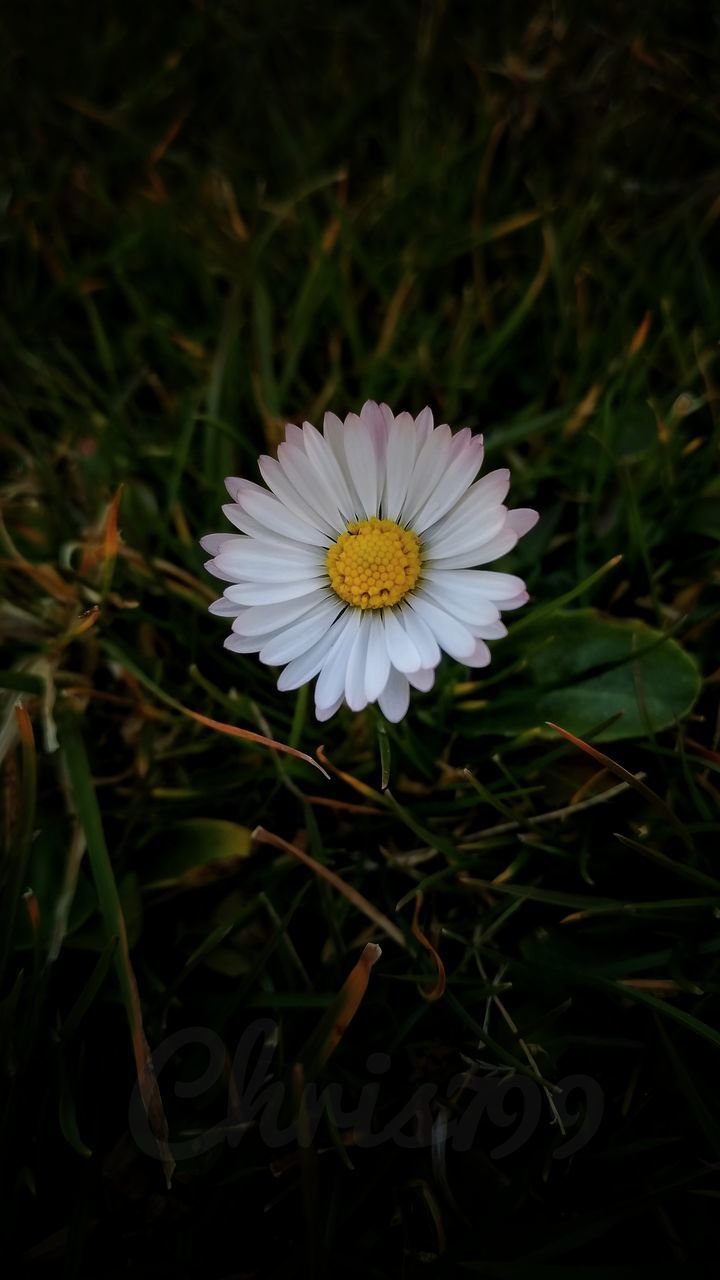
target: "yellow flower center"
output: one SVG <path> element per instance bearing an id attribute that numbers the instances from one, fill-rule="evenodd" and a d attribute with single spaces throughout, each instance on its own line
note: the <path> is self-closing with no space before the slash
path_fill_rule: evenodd
<path id="1" fill-rule="evenodd" d="M 420 543 L 417 535 L 389 520 L 373 517 L 348 524 L 347 529 L 329 549 L 326 562 L 331 584 L 340 598 L 361 609 L 376 609 L 396 605 L 416 585 L 420 571 Z"/>

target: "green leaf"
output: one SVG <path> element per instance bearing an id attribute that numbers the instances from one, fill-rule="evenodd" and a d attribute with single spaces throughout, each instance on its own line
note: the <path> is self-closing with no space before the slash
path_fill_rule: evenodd
<path id="1" fill-rule="evenodd" d="M 144 888 L 157 888 L 180 884 L 187 886 L 210 882 L 233 871 L 237 863 L 249 855 L 251 844 L 251 833 L 249 829 L 233 822 L 219 819 L 200 818 L 176 822 L 162 832 L 162 837 L 149 846 L 142 875 Z"/>
<path id="2" fill-rule="evenodd" d="M 533 630 L 526 661 L 524 689 L 507 697 L 494 697 L 477 715 L 487 720 L 488 731 L 512 734 L 535 729 L 545 738 L 553 735 L 544 722 L 552 721 L 580 736 L 620 713 L 619 717 L 594 736 L 594 742 L 626 739 L 665 729 L 688 714 L 700 693 L 701 679 L 695 662 L 675 640 L 637 620 L 611 620 L 590 608 L 576 611 L 558 611 L 543 627 Z"/>

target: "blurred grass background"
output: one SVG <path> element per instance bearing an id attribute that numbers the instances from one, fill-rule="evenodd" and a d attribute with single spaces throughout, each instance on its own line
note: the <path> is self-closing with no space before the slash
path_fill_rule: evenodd
<path id="1" fill-rule="evenodd" d="M 693 1269 L 712 1247 L 720 1183 L 718 767 L 718 218 L 720 214 L 718 20 L 710 5 L 385 2 L 30 3 L 3 12 L 2 453 L 1 747 L 4 801 L 0 1008 L 4 1249 L 18 1275 L 132 1276 L 613 1276 Z M 542 522 L 503 566 L 526 577 L 533 599 L 479 678 L 448 661 L 431 696 L 415 695 L 406 722 L 386 730 L 368 713 L 316 726 L 305 695 L 278 695 L 271 670 L 225 651 L 197 538 L 220 526 L 225 474 L 255 475 L 255 456 L 276 446 L 283 423 L 356 409 L 368 396 L 485 432 L 487 465 L 512 467 L 514 504 L 538 507 Z M 151 1046 L 184 1027 L 211 1027 L 229 1050 L 259 1014 L 279 1022 L 276 1075 L 284 1080 L 370 939 L 384 946 L 359 1009 L 323 1071 L 351 1099 L 373 1080 L 368 1054 L 391 1054 L 377 1109 L 381 1122 L 398 1113 L 421 1083 L 434 1082 L 443 1098 L 457 1073 L 518 1071 L 552 1085 L 578 1072 L 599 1082 L 605 1105 L 599 1132 L 572 1160 L 552 1159 L 563 1138 L 548 1093 L 533 1139 L 505 1160 L 490 1156 L 505 1132 L 487 1124 L 464 1154 L 438 1138 L 434 1150 L 343 1148 L 325 1121 L 313 1154 L 269 1152 L 256 1132 L 178 1163 L 171 1188 L 128 1133 L 128 1099 Z M 174 1081 L 201 1076 L 207 1056 L 186 1046 L 159 1078 L 171 1139 L 188 1140 L 226 1115 L 227 1079 L 194 1100 L 174 1095 Z M 197 722 L 186 710 L 326 756 L 344 778 Z M 390 931 L 282 847 L 250 840 L 258 824 L 331 870 L 387 918 Z M 551 719 L 611 757 L 599 760 L 546 727 Z"/>

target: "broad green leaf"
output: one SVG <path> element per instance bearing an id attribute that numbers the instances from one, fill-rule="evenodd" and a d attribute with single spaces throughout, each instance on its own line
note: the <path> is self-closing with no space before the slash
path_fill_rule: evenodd
<path id="1" fill-rule="evenodd" d="M 638 620 L 611 620 L 593 609 L 557 612 L 544 624 L 522 637 L 528 647 L 527 664 L 521 677 L 522 691 L 516 685 L 510 696 L 497 692 L 484 708 L 477 711 L 479 730 L 485 720 L 489 731 L 512 734 L 536 728 L 544 737 L 554 736 L 544 722 L 552 721 L 580 736 L 620 713 L 616 720 L 594 736 L 593 741 L 608 741 L 642 736 L 668 728 L 690 712 L 698 696 L 702 682 L 694 659 L 674 640 Z"/>
<path id="2" fill-rule="evenodd" d="M 249 829 L 227 820 L 199 818 L 174 823 L 163 832 L 161 841 L 156 840 L 146 850 L 142 875 L 144 888 L 158 888 L 181 884 L 187 886 L 213 881 L 231 872 L 238 862 L 249 855 L 251 844 L 251 833 Z"/>

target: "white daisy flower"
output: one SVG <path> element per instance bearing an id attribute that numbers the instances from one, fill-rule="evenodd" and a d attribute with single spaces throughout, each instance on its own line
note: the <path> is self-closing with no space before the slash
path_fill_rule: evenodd
<path id="1" fill-rule="evenodd" d="M 359 414 L 349 413 L 343 423 L 334 413 L 325 414 L 323 434 L 306 421 L 302 428 L 289 424 L 276 458 L 261 456 L 258 466 L 267 488 L 238 477 L 225 480 L 233 501 L 222 509 L 239 534 L 211 534 L 201 544 L 213 557 L 205 567 L 229 585 L 210 611 L 235 620 L 224 646 L 238 653 L 257 653 L 264 664 L 284 667 L 277 682 L 279 690 L 294 690 L 316 677 L 315 701 L 318 720 L 328 720 L 344 702 L 355 712 L 376 701 L 387 719 L 397 723 L 407 712 L 410 686 L 428 692 L 443 651 L 466 666 L 483 667 L 491 661 L 486 641 L 507 635 L 499 614 L 523 605 L 529 598 L 521 578 L 481 568 L 507 553 L 538 520 L 536 511 L 505 507 L 510 471 L 501 468 L 476 481 L 483 459 L 483 439 L 466 428 L 453 435 L 448 424 L 434 427 L 432 412 L 426 407 L 416 418 L 368 400 Z"/>

